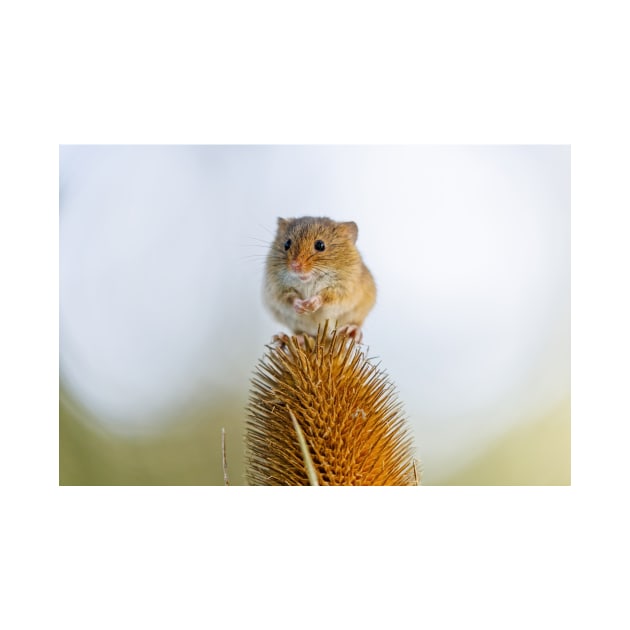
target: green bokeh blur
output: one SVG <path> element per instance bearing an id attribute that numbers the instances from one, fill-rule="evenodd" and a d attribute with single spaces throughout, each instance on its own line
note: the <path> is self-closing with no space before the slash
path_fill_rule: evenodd
<path id="1" fill-rule="evenodd" d="M 246 400 L 234 397 L 196 407 L 160 424 L 161 428 L 133 435 L 116 433 L 103 428 L 62 389 L 60 393 L 60 485 L 224 485 L 221 440 L 222 427 L 226 432 L 226 458 L 230 485 L 244 485 L 245 455 L 244 449 L 245 411 Z M 570 402 L 566 401 L 545 415 L 517 427 L 488 444 L 486 449 L 468 463 L 446 478 L 436 478 L 428 469 L 423 472 L 423 485 L 570 485 Z M 422 442 L 416 445 L 418 457 L 422 459 Z"/>
<path id="2" fill-rule="evenodd" d="M 476 457 L 468 464 L 452 475 L 439 483 L 446 485 L 571 485 L 571 437 L 570 402 L 567 400 L 541 417 L 513 429 L 489 444 L 484 452 Z"/>
<path id="3" fill-rule="evenodd" d="M 244 436 L 245 401 L 227 398 L 219 402 L 195 407 L 159 423 L 159 428 L 131 434 L 107 430 L 61 388 L 59 413 L 60 431 L 59 442 L 60 485 L 224 485 L 222 458 L 222 428 L 225 429 L 226 460 L 230 485 L 244 485 Z"/>

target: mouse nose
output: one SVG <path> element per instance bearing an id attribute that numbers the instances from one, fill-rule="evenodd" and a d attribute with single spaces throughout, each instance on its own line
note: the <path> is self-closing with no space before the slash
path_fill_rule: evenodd
<path id="1" fill-rule="evenodd" d="M 291 270 L 297 273 L 298 273 L 302 272 L 303 268 L 302 264 L 298 261 L 295 260 L 291 261 L 290 266 Z"/>

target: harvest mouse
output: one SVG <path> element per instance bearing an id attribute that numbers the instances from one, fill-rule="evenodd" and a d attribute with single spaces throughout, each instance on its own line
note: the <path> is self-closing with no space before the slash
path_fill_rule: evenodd
<path id="1" fill-rule="evenodd" d="M 374 305 L 376 297 L 376 287 L 372 275 L 364 263 L 355 245 L 358 235 L 358 228 L 355 222 L 337 222 L 325 217 L 300 217 L 302 218 L 278 219 L 277 232 L 266 260 L 264 291 L 265 302 L 277 320 L 289 327 L 294 334 L 316 336 L 320 325 L 328 319 L 333 327 L 336 323 L 338 332 L 345 334 L 360 342 L 362 337 L 361 326 L 365 318 Z"/>

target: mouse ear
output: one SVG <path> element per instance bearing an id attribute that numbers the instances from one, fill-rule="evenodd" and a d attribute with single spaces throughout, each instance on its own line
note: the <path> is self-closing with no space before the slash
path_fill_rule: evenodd
<path id="1" fill-rule="evenodd" d="M 358 236 L 358 227 L 355 222 L 349 221 L 351 222 L 344 222 L 339 224 L 342 229 L 344 234 L 345 234 L 351 239 L 353 243 L 356 243 Z"/>
<path id="2" fill-rule="evenodd" d="M 286 227 L 288 223 L 288 220 L 280 217 L 278 217 L 277 220 L 277 226 L 279 231 L 283 231 Z"/>

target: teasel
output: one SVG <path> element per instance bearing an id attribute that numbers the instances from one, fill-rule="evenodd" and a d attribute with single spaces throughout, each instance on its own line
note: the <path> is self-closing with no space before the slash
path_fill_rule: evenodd
<path id="1" fill-rule="evenodd" d="M 366 356 L 363 347 L 345 335 L 328 334 L 328 321 L 315 338 L 305 336 L 303 341 L 295 337 L 286 338 L 284 344 L 271 345 L 258 364 L 252 379 L 246 427 L 246 478 L 249 485 L 419 485 L 418 464 L 414 457 L 412 440 L 393 384 L 385 373 Z"/>

